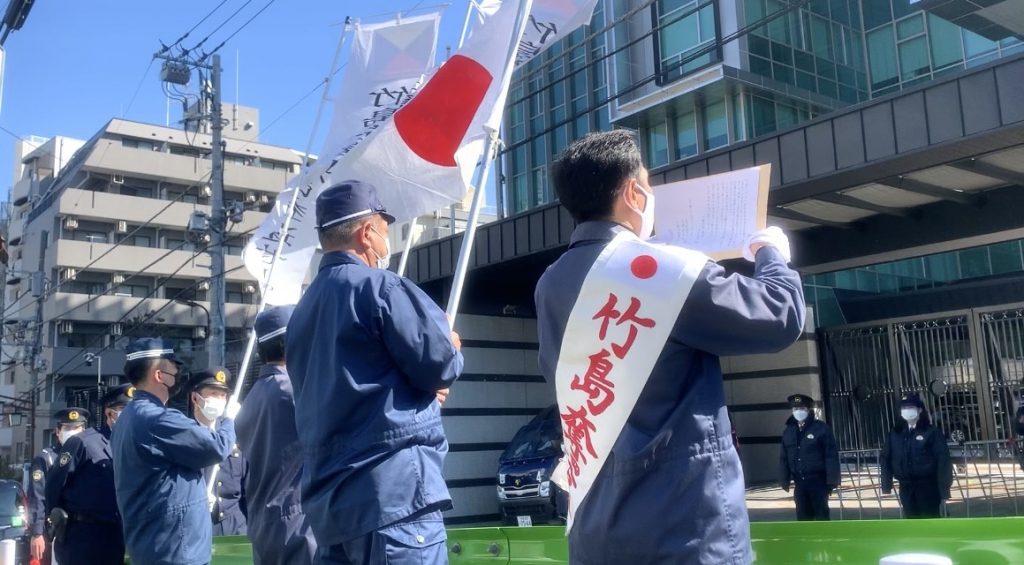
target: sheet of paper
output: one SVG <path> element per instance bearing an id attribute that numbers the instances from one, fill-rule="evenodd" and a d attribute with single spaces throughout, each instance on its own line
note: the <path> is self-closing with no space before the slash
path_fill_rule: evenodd
<path id="1" fill-rule="evenodd" d="M 751 234 L 766 227 L 767 205 L 770 176 L 770 164 L 745 169 L 655 186 L 655 240 L 700 251 L 716 260 L 742 257 L 742 248 Z"/>

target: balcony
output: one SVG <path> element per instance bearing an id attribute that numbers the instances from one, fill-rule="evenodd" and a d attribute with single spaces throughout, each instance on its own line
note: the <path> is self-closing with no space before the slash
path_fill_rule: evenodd
<path id="1" fill-rule="evenodd" d="M 181 230 L 187 225 L 189 218 L 194 210 L 210 212 L 209 206 L 179 202 L 171 203 L 165 200 L 77 189 L 67 189 L 62 195 L 59 202 L 59 214 L 85 219 L 104 221 L 125 220 L 131 225 L 140 225 L 157 216 L 150 224 L 156 227 L 169 227 Z M 234 226 L 233 232 L 243 232 L 254 228 L 262 222 L 266 214 L 254 211 L 246 211 L 243 217 L 243 222 Z"/>
<path id="2" fill-rule="evenodd" d="M 161 277 L 172 277 L 182 279 L 205 279 L 210 277 L 210 259 L 206 253 L 195 255 L 190 251 L 170 251 L 166 249 L 120 245 L 116 251 L 103 256 L 108 251 L 113 248 L 115 244 L 87 242 L 61 239 L 54 244 L 55 251 L 47 257 L 47 267 L 71 267 L 82 269 L 88 265 L 90 271 L 137 273 L 144 268 L 146 276 Z M 239 268 L 242 264 L 241 257 L 228 255 L 225 259 L 226 279 L 230 282 L 252 282 L 256 280 L 243 268 Z"/>
<path id="3" fill-rule="evenodd" d="M 195 184 L 209 180 L 212 164 L 211 159 L 126 147 L 118 140 L 99 139 L 84 165 L 90 170 L 108 174 L 116 174 L 158 180 L 167 180 L 187 184 Z M 253 190 L 276 193 L 283 189 L 292 174 L 284 170 L 274 170 L 231 163 L 226 163 L 224 181 L 226 190 L 244 191 Z"/>
<path id="4" fill-rule="evenodd" d="M 158 317 L 167 325 L 205 327 L 208 323 L 205 312 L 198 308 L 194 308 L 162 298 L 143 298 L 103 295 L 92 295 L 58 292 L 44 304 L 44 319 L 51 320 L 55 319 L 95 323 L 113 323 L 142 316 L 152 311 L 159 311 Z M 224 308 L 227 327 L 241 328 L 252 322 L 250 318 L 255 314 L 256 305 L 227 303 Z M 209 302 L 198 302 L 209 310 Z"/>

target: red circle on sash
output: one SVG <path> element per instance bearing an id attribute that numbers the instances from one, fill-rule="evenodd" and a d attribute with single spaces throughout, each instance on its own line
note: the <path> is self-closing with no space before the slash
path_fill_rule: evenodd
<path id="1" fill-rule="evenodd" d="M 648 279 L 654 276 L 657 271 L 658 265 L 656 259 L 649 255 L 642 255 L 635 258 L 631 264 L 631 271 L 634 276 L 640 279 Z"/>

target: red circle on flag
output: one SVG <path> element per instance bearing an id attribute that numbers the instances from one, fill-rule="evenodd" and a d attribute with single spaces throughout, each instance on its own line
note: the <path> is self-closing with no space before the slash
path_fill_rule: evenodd
<path id="1" fill-rule="evenodd" d="M 640 279 L 648 279 L 654 276 L 657 271 L 658 265 L 656 259 L 649 255 L 642 255 L 635 258 L 631 264 L 631 271 L 634 276 Z"/>

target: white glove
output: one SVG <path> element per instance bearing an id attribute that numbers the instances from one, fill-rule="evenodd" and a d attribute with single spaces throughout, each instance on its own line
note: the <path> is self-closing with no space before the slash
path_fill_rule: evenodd
<path id="1" fill-rule="evenodd" d="M 229 419 L 235 419 L 241 409 L 241 405 L 236 399 L 231 399 L 228 403 L 225 412 L 225 417 Z"/>
<path id="2" fill-rule="evenodd" d="M 782 255 L 784 259 L 787 263 L 791 261 L 791 253 L 789 239 L 779 227 L 773 226 L 766 229 L 758 231 L 749 238 L 746 245 L 743 250 L 743 258 L 754 263 L 755 257 L 751 249 L 754 244 L 759 244 L 777 249 Z"/>
<path id="3" fill-rule="evenodd" d="M 212 512 L 215 506 L 218 497 L 212 492 L 208 492 L 208 512 Z"/>

